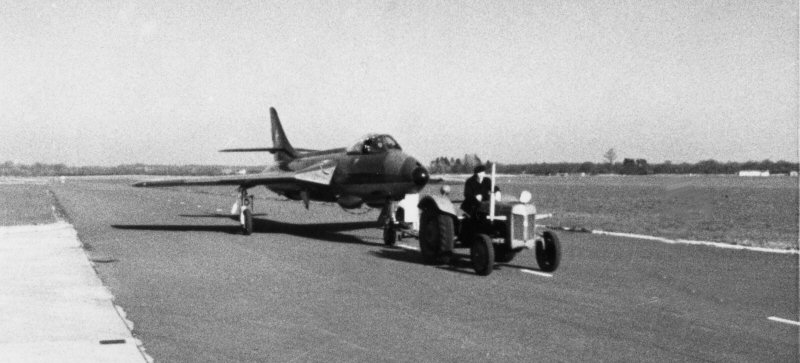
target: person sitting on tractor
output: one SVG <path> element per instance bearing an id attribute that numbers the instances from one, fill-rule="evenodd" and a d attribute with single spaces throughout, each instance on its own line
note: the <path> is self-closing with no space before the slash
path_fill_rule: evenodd
<path id="1" fill-rule="evenodd" d="M 486 177 L 486 167 L 483 165 L 479 165 L 474 168 L 474 174 L 466 180 L 464 188 L 464 202 L 462 203 L 460 208 L 467 214 L 468 218 L 477 218 L 479 209 L 482 201 L 489 200 L 489 194 L 491 190 L 491 180 Z M 499 188 L 495 187 L 495 192 L 499 191 Z"/>

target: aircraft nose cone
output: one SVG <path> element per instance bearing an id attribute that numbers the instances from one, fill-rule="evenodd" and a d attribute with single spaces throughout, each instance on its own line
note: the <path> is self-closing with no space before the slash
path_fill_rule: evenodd
<path id="1" fill-rule="evenodd" d="M 430 175 L 426 169 L 420 165 L 415 168 L 412 172 L 412 179 L 415 185 L 420 187 L 424 187 L 430 179 Z"/>
<path id="2" fill-rule="evenodd" d="M 413 189 L 418 190 L 422 189 L 427 184 L 430 179 L 430 175 L 427 169 L 413 157 L 405 157 L 400 172 L 401 177 L 405 183 L 413 183 Z"/>

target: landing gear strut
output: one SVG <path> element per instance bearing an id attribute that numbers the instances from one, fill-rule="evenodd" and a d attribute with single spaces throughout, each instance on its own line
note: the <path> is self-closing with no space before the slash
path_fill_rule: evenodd
<path id="1" fill-rule="evenodd" d="M 243 188 L 239 188 L 239 193 L 237 203 L 237 205 L 233 205 L 235 210 L 238 204 L 239 214 L 239 217 L 242 228 L 242 232 L 244 235 L 248 235 L 252 234 L 253 230 L 253 219 L 252 210 L 254 206 L 254 196 L 247 194 L 247 189 L 242 187 Z"/>

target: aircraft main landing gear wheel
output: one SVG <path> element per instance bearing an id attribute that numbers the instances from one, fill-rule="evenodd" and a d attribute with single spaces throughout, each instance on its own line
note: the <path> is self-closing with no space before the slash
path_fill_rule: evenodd
<path id="1" fill-rule="evenodd" d="M 482 276 L 487 276 L 492 272 L 495 259 L 492 239 L 487 234 L 477 234 L 470 249 L 471 263 L 476 274 Z"/>
<path id="2" fill-rule="evenodd" d="M 387 225 L 386 227 L 385 225 L 383 232 L 383 236 L 384 244 L 387 246 L 394 246 L 397 240 L 397 235 L 398 233 L 396 229 L 391 225 Z"/>
<path id="3" fill-rule="evenodd" d="M 394 246 L 398 239 L 398 228 L 399 224 L 398 221 L 404 221 L 404 212 L 403 208 L 398 208 L 396 202 L 390 199 L 387 199 L 379 217 L 378 221 L 383 224 L 383 238 L 385 246 Z"/>
<path id="4" fill-rule="evenodd" d="M 537 262 L 541 270 L 545 272 L 551 272 L 556 270 L 560 264 L 561 254 L 561 248 L 559 240 L 556 234 L 550 231 L 544 231 L 542 239 L 537 241 L 535 250 Z"/>
<path id="5" fill-rule="evenodd" d="M 248 235 L 252 234 L 253 230 L 253 221 L 252 212 L 248 209 L 246 209 L 242 211 L 242 231 L 244 235 Z"/>

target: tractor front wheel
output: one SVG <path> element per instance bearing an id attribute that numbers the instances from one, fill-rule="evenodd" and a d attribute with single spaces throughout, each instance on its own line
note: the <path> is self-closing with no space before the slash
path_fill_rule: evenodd
<path id="1" fill-rule="evenodd" d="M 556 270 L 560 264 L 561 254 L 561 248 L 559 240 L 556 234 L 550 231 L 545 231 L 543 234 L 543 238 L 536 243 L 536 256 L 537 262 L 541 270 L 545 272 L 551 272 Z"/>
<path id="2" fill-rule="evenodd" d="M 477 275 L 484 276 L 488 275 L 492 272 L 495 259 L 492 238 L 485 234 L 478 234 L 473 241 L 470 250 L 471 262 L 474 270 Z"/>

